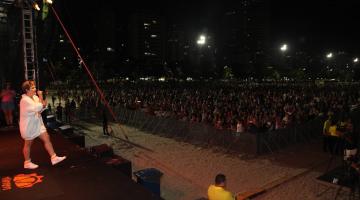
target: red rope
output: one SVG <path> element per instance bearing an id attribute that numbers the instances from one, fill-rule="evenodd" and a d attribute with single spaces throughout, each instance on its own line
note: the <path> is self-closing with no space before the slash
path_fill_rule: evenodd
<path id="1" fill-rule="evenodd" d="M 111 114 L 115 122 L 118 124 L 118 121 L 116 116 L 113 111 L 108 102 L 105 98 L 103 91 L 101 90 L 92 74 L 87 65 L 83 59 L 81 55 L 67 30 L 61 20 L 53 6 L 51 6 L 51 8 L 56 18 L 60 24 L 62 28 L 70 42 L 77 55 L 80 60 L 80 64 L 83 65 L 92 82 L 96 88 L 97 91 L 100 95 L 101 99 L 105 104 L 107 108 Z M 127 135 L 126 135 L 123 130 L 124 137 L 125 135 L 126 139 L 128 139 Z"/>

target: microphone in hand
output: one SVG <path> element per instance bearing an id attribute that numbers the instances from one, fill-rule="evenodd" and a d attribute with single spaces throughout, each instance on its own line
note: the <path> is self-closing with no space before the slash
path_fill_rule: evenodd
<path id="1" fill-rule="evenodd" d="M 38 89 L 37 94 L 39 97 L 42 97 L 43 93 L 43 91 L 39 90 Z"/>

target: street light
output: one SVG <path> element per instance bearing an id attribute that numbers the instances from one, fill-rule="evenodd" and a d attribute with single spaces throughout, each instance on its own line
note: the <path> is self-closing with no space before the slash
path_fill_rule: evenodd
<path id="1" fill-rule="evenodd" d="M 204 35 L 200 35 L 198 41 L 197 39 L 197 44 L 202 46 L 203 45 L 206 43 L 206 37 Z"/>
<path id="2" fill-rule="evenodd" d="M 333 56 L 333 54 L 331 52 L 327 54 L 326 57 L 328 58 L 332 58 Z"/>
<path id="3" fill-rule="evenodd" d="M 280 48 L 281 51 L 283 52 L 287 51 L 288 47 L 287 44 L 283 44 Z"/>
<path id="4" fill-rule="evenodd" d="M 354 58 L 353 62 L 356 63 L 358 62 L 358 58 L 356 58 L 358 57 Z"/>

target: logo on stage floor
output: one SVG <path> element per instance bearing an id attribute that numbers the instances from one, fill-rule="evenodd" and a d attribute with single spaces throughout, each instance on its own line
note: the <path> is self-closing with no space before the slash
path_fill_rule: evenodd
<path id="1" fill-rule="evenodd" d="M 12 179 L 10 176 L 4 177 L 1 178 L 1 190 L 5 191 L 7 190 L 11 190 L 12 188 L 12 183 L 18 188 L 29 188 L 34 186 L 35 184 L 40 183 L 44 180 L 41 179 L 45 176 L 39 175 L 36 173 L 32 173 L 30 174 L 21 174 L 15 175 Z"/>

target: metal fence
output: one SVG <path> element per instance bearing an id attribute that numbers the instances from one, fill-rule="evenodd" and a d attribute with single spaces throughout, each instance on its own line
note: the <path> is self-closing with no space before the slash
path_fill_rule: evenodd
<path id="1" fill-rule="evenodd" d="M 298 143 L 305 143 L 322 136 L 322 128 L 325 117 L 319 117 L 300 125 L 296 125 L 289 128 L 281 129 L 273 131 L 250 133 L 242 133 L 238 134 L 228 130 L 219 130 L 210 125 L 202 123 L 193 123 L 172 118 L 160 117 L 148 114 L 140 110 L 132 110 L 117 106 L 114 109 L 120 123 L 136 128 L 141 131 L 148 133 L 170 138 L 189 143 L 206 148 L 216 148 L 222 151 L 229 152 L 238 152 L 252 154 L 260 154 L 277 151 Z M 74 117 L 82 120 L 97 119 L 102 119 L 102 115 L 101 110 L 97 110 L 92 108 L 80 108 L 74 113 Z M 111 120 L 111 115 L 107 117 Z"/>
<path id="2" fill-rule="evenodd" d="M 262 133 L 256 133 L 259 134 L 257 144 L 258 142 L 258 153 L 273 152 L 287 147 L 299 143 L 305 143 L 309 142 L 314 139 L 318 138 L 322 136 L 322 130 L 325 117 L 319 117 L 315 119 L 302 124 L 295 125 L 291 127 Z"/>

